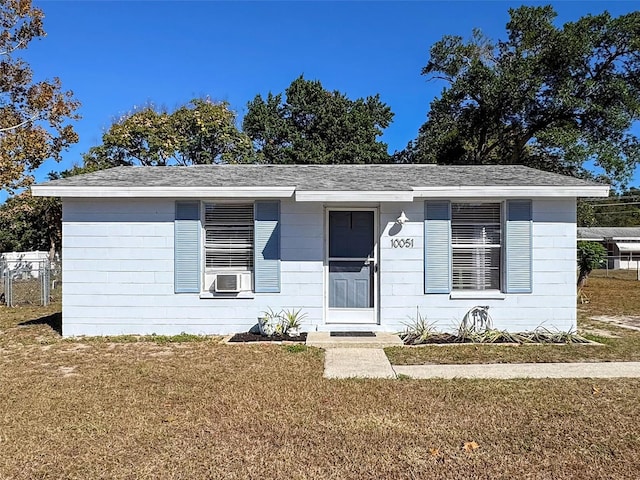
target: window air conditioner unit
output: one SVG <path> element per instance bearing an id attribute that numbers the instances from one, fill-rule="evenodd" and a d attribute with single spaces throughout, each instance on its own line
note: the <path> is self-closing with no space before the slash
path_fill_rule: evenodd
<path id="1" fill-rule="evenodd" d="M 214 288 L 216 293 L 236 293 L 241 291 L 241 274 L 217 274 L 215 277 L 215 281 Z"/>

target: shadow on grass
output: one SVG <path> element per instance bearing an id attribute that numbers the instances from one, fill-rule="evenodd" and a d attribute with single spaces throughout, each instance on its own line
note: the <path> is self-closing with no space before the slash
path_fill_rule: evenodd
<path id="1" fill-rule="evenodd" d="M 56 313 L 30 320 L 19 323 L 20 326 L 41 325 L 48 325 L 59 334 L 62 335 L 62 316 L 61 312 L 56 312 Z"/>

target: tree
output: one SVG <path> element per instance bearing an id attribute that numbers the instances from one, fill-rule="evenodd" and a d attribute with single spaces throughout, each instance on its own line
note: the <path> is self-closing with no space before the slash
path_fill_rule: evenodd
<path id="1" fill-rule="evenodd" d="M 551 171 L 579 175 L 587 173 L 584 166 L 587 161 L 593 161 L 604 170 L 610 179 L 622 183 L 629 179 L 640 157 L 640 144 L 629 128 L 640 118 L 640 11 L 614 18 L 607 13 L 585 16 L 560 28 L 553 24 L 556 14 L 551 6 L 537 7 L 524 6 L 509 10 L 510 20 L 506 26 L 508 39 L 494 43 L 476 29 L 468 42 L 457 36 L 446 36 L 431 47 L 429 60 L 421 74 L 447 83 L 439 97 L 432 101 L 427 121 L 421 128 L 417 139 L 395 157 L 399 160 L 426 163 L 461 164 L 487 164 L 491 163 L 524 164 Z"/>
<path id="2" fill-rule="evenodd" d="M 180 165 L 246 162 L 252 160 L 253 154 L 250 139 L 237 129 L 235 114 L 226 102 L 214 102 L 208 99 L 194 99 L 172 112 L 158 110 L 152 105 L 134 111 L 125 115 L 114 123 L 102 137 L 103 144 L 92 148 L 84 156 L 85 165 L 102 168 L 121 165 L 129 165 L 162 166 L 172 164 Z"/>
<path id="3" fill-rule="evenodd" d="M 75 112 L 80 105 L 71 91 L 63 91 L 60 79 L 34 81 L 31 66 L 14 55 L 20 50 L 25 49 L 32 40 L 46 36 L 42 21 L 44 16 L 41 10 L 32 6 L 30 0 L 5 0 L 0 3 L 0 188 L 11 191 L 29 185 L 32 179 L 28 174 L 48 158 L 60 159 L 60 153 L 70 145 L 78 141 L 78 135 L 67 121 L 79 118 Z"/>
<path id="4" fill-rule="evenodd" d="M 259 162 L 278 164 L 338 164 L 383 163 L 390 161 L 386 144 L 377 139 L 391 123 L 393 115 L 389 107 L 380 101 L 379 95 L 351 100 L 338 91 L 331 92 L 324 89 L 319 81 L 309 81 L 300 76 L 285 90 L 285 96 L 269 92 L 265 100 L 260 94 L 248 103 L 248 110 L 243 122 L 243 128 L 254 143 Z"/>
<path id="5" fill-rule="evenodd" d="M 34 197 L 28 189 L 17 194 L 9 197 L 5 203 L 0 206 L 0 252 L 17 251 L 48 251 L 52 260 L 57 252 L 61 252 L 62 242 L 62 203 L 59 197 Z M 47 179 L 53 180 L 91 172 L 101 169 L 95 165 L 87 166 L 74 166 L 70 169 L 60 172 L 50 172 Z"/>
<path id="6" fill-rule="evenodd" d="M 60 199 L 52 197 L 33 197 L 28 190 L 9 198 L 0 208 L 0 252 L 11 251 L 30 251 L 41 250 L 48 251 L 52 260 L 56 252 L 60 252 L 61 248 L 62 229 L 61 225 L 62 211 Z"/>
<path id="7" fill-rule="evenodd" d="M 607 252 L 603 245 L 597 242 L 579 241 L 577 248 L 577 254 L 579 270 L 579 274 L 577 282 L 578 287 L 581 288 L 585 285 L 589 275 L 593 269 L 600 268 L 606 260 Z"/>
<path id="8" fill-rule="evenodd" d="M 632 187 L 619 193 L 612 190 L 608 198 L 595 200 L 591 199 L 583 199 L 578 201 L 578 226 L 624 227 L 634 227 L 640 225 L 640 189 Z"/>

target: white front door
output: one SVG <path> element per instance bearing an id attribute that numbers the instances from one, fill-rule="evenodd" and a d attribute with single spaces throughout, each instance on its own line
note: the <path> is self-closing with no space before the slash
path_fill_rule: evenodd
<path id="1" fill-rule="evenodd" d="M 377 244 L 376 240 L 377 224 L 377 210 L 372 208 L 363 209 L 328 209 L 327 214 L 327 246 L 326 271 L 327 310 L 326 323 L 377 323 Z"/>

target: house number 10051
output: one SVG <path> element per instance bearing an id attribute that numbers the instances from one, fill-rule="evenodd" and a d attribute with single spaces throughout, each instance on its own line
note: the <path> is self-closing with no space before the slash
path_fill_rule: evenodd
<path id="1" fill-rule="evenodd" d="M 391 239 L 391 247 L 394 248 L 413 248 L 414 242 L 413 238 L 399 239 L 393 238 L 395 239 Z"/>

